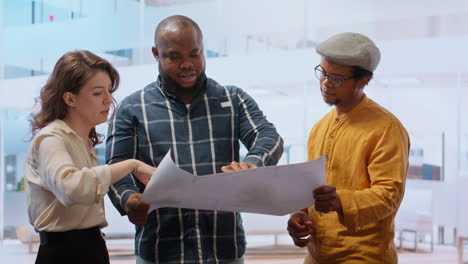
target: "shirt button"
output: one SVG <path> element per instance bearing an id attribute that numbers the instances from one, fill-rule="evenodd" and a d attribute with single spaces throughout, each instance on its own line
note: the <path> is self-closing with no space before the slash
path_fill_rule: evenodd
<path id="1" fill-rule="evenodd" d="M 333 139 L 334 137 L 334 135 L 330 135 L 330 139 Z"/>
<path id="2" fill-rule="evenodd" d="M 328 155 L 325 156 L 326 160 L 330 159 L 328 157 Z"/>
<path id="3" fill-rule="evenodd" d="M 339 122 L 339 118 L 336 118 L 335 121 L 338 122 Z"/>

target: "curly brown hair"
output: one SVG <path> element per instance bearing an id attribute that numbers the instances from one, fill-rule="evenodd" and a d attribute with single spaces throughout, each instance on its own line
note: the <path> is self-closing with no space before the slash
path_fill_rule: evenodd
<path id="1" fill-rule="evenodd" d="M 41 107 L 40 111 L 36 114 L 32 114 L 30 121 L 33 136 L 40 130 L 56 119 L 64 119 L 68 113 L 68 109 L 63 97 L 66 92 L 70 92 L 77 95 L 83 86 L 98 70 L 102 70 L 108 73 L 112 83 L 111 94 L 118 88 L 120 79 L 119 75 L 116 69 L 107 61 L 89 51 L 83 50 L 69 52 L 63 55 L 57 62 L 45 86 L 41 89 L 40 96 L 36 99 L 36 103 L 40 103 Z M 100 136 L 94 127 L 90 132 L 88 137 L 92 142 L 94 146 L 101 143 Z"/>

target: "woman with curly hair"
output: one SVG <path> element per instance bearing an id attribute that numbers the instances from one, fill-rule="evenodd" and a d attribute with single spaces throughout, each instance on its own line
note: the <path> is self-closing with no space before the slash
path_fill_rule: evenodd
<path id="1" fill-rule="evenodd" d="M 58 60 L 50 77 L 41 91 L 39 99 L 41 106 L 40 111 L 32 117 L 31 122 L 33 137 L 26 165 L 26 186 L 28 201 L 30 222 L 40 235 L 40 244 L 36 263 L 109 263 L 109 255 L 100 229 L 107 226 L 104 211 L 104 197 L 111 185 L 131 173 L 144 184 L 148 182 L 155 168 L 135 159 L 126 160 L 110 165 L 99 165 L 93 147 L 101 142 L 94 126 L 106 122 L 114 100 L 112 94 L 119 86 L 119 74 L 109 62 L 88 51 L 73 51 L 65 54 Z"/>

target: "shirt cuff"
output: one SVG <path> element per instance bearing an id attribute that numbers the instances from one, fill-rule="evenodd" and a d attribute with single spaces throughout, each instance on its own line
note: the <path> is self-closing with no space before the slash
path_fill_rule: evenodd
<path id="1" fill-rule="evenodd" d="M 248 157 L 247 155 L 243 162 L 246 162 L 254 164 L 258 167 L 263 167 L 265 166 L 263 162 L 263 161 L 260 156 L 254 155 L 249 155 Z"/>
<path id="2" fill-rule="evenodd" d="M 133 190 L 129 189 L 125 191 L 124 191 L 121 196 L 121 199 L 120 204 L 123 210 L 126 212 L 126 204 L 129 197 L 131 195 L 135 193 L 139 193 Z"/>
<path id="3" fill-rule="evenodd" d="M 97 200 L 98 200 L 105 196 L 107 193 L 109 189 L 111 180 L 111 170 L 110 166 L 106 164 L 107 165 L 103 165 L 97 166 L 93 168 L 96 174 L 97 180 L 97 194 L 96 196 Z"/>
<path id="4" fill-rule="evenodd" d="M 353 196 L 353 191 L 349 190 L 337 190 L 337 193 L 341 203 L 343 213 L 343 217 L 338 214 L 339 220 L 343 226 L 344 225 L 347 228 L 353 230 L 357 230 L 358 226 L 357 215 L 357 207 L 354 201 Z"/>

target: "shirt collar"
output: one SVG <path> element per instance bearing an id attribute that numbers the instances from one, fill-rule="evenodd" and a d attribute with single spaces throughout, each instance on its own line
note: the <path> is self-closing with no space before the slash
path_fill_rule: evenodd
<path id="1" fill-rule="evenodd" d="M 164 88 L 161 83 L 160 76 L 158 75 L 156 82 L 156 86 L 165 96 L 170 98 L 174 100 L 176 99 L 176 96 L 167 92 Z"/>
<path id="2" fill-rule="evenodd" d="M 75 131 L 71 128 L 69 126 L 64 120 L 60 119 L 56 119 L 49 124 L 55 128 L 53 129 L 58 129 L 63 131 L 63 132 L 67 134 L 71 134 L 75 136 L 80 139 L 81 139 Z M 91 139 L 88 138 L 87 140 L 92 146 L 92 142 Z"/>
<path id="3" fill-rule="evenodd" d="M 54 128 L 59 129 L 66 133 L 70 134 L 74 134 L 77 135 L 75 131 L 69 127 L 67 123 L 63 120 L 61 119 L 57 119 L 52 122 L 51 123 L 51 124 Z"/>
<path id="4" fill-rule="evenodd" d="M 334 113 L 334 118 L 341 120 L 344 120 L 352 118 L 357 115 L 358 115 L 360 111 L 368 105 L 370 100 L 365 93 L 362 99 L 359 103 L 359 104 L 355 106 L 352 110 L 339 116 L 336 110 L 336 108 L 335 106 Z"/>

